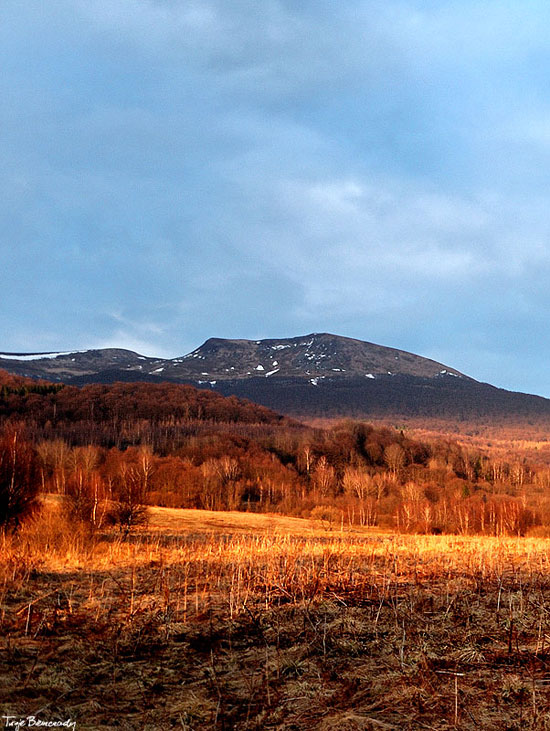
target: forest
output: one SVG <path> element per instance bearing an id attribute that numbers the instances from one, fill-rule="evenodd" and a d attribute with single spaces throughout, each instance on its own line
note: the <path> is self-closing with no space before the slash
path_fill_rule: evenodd
<path id="1" fill-rule="evenodd" d="M 95 530 L 115 522 L 128 530 L 146 518 L 146 505 L 269 513 L 319 519 L 330 529 L 354 525 L 395 529 L 407 533 L 445 533 L 503 535 L 545 535 L 550 529 L 550 469 L 542 463 L 531 463 L 522 455 L 473 449 L 449 438 L 419 439 L 405 431 L 351 420 L 316 429 L 246 401 L 187 386 L 170 384 L 132 384 L 90 385 L 80 388 L 15 377 L 2 372 L 0 379 L 0 499 L 4 525 L 16 527 L 20 516 L 38 506 L 40 493 L 61 494 L 71 514 Z"/>

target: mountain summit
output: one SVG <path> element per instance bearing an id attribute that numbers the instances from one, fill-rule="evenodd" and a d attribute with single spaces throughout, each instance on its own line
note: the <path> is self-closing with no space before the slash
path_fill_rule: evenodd
<path id="1" fill-rule="evenodd" d="M 398 374 L 429 378 L 445 375 L 465 377 L 440 363 L 404 351 L 327 333 L 312 333 L 301 337 L 283 339 L 245 340 L 209 339 L 199 348 L 182 358 L 172 361 L 171 369 L 173 373 L 199 376 L 204 375 L 224 380 L 254 377 L 325 379 L 358 377 L 374 379 L 378 376 Z"/>
<path id="2" fill-rule="evenodd" d="M 0 367 L 10 372 L 32 377 L 39 377 L 68 382 L 111 381 L 115 378 L 145 380 L 156 379 L 204 383 L 254 378 L 294 378 L 303 379 L 317 385 L 322 380 L 358 378 L 376 379 L 381 376 L 403 375 L 424 378 L 438 378 L 444 376 L 467 378 L 463 374 L 440 363 L 408 352 L 363 341 L 326 333 L 312 333 L 308 335 L 292 338 L 255 340 L 211 338 L 189 354 L 173 359 L 150 358 L 125 349 L 107 349 L 41 353 L 0 353 Z"/>

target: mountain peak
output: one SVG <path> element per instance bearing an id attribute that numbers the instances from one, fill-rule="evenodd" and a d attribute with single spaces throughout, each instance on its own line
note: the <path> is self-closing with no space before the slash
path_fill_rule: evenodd
<path id="1" fill-rule="evenodd" d="M 180 359 L 175 359 L 173 367 L 189 376 L 207 376 L 211 379 L 222 380 L 263 376 L 279 378 L 283 377 L 337 379 L 354 377 L 367 378 L 399 374 L 427 378 L 433 378 L 448 374 L 463 378 L 463 374 L 438 362 L 403 351 L 360 340 L 323 332 L 288 338 L 275 338 L 255 340 L 211 338 L 198 348 Z"/>

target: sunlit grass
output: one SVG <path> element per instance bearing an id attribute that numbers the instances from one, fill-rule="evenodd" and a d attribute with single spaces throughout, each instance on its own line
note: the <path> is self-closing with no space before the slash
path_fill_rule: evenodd
<path id="1" fill-rule="evenodd" d="M 150 526 L 126 538 L 117 531 L 93 534 L 65 520 L 56 500 L 50 500 L 44 513 L 15 536 L 4 537 L 0 559 L 0 693 L 2 713 L 32 713 L 46 705 L 50 713 L 78 718 L 81 729 L 107 726 L 115 709 L 128 728 L 193 727 L 260 728 L 269 725 L 280 728 L 549 728 L 550 700 L 545 689 L 550 659 L 550 540 L 538 538 L 403 535 L 355 530 L 279 516 L 153 509 Z"/>

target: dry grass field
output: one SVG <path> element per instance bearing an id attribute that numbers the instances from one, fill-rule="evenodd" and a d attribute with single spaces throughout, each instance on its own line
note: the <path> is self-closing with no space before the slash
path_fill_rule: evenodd
<path id="1" fill-rule="evenodd" d="M 342 530 L 303 520 L 258 515 L 153 509 L 150 526 L 125 539 L 116 532 L 90 536 L 64 521 L 54 500 L 49 500 L 41 517 L 2 543 L 0 557 L 0 715 L 35 716 L 46 721 L 73 719 L 77 729 L 388 729 L 550 729 L 550 541 L 544 539 L 406 536 Z"/>

